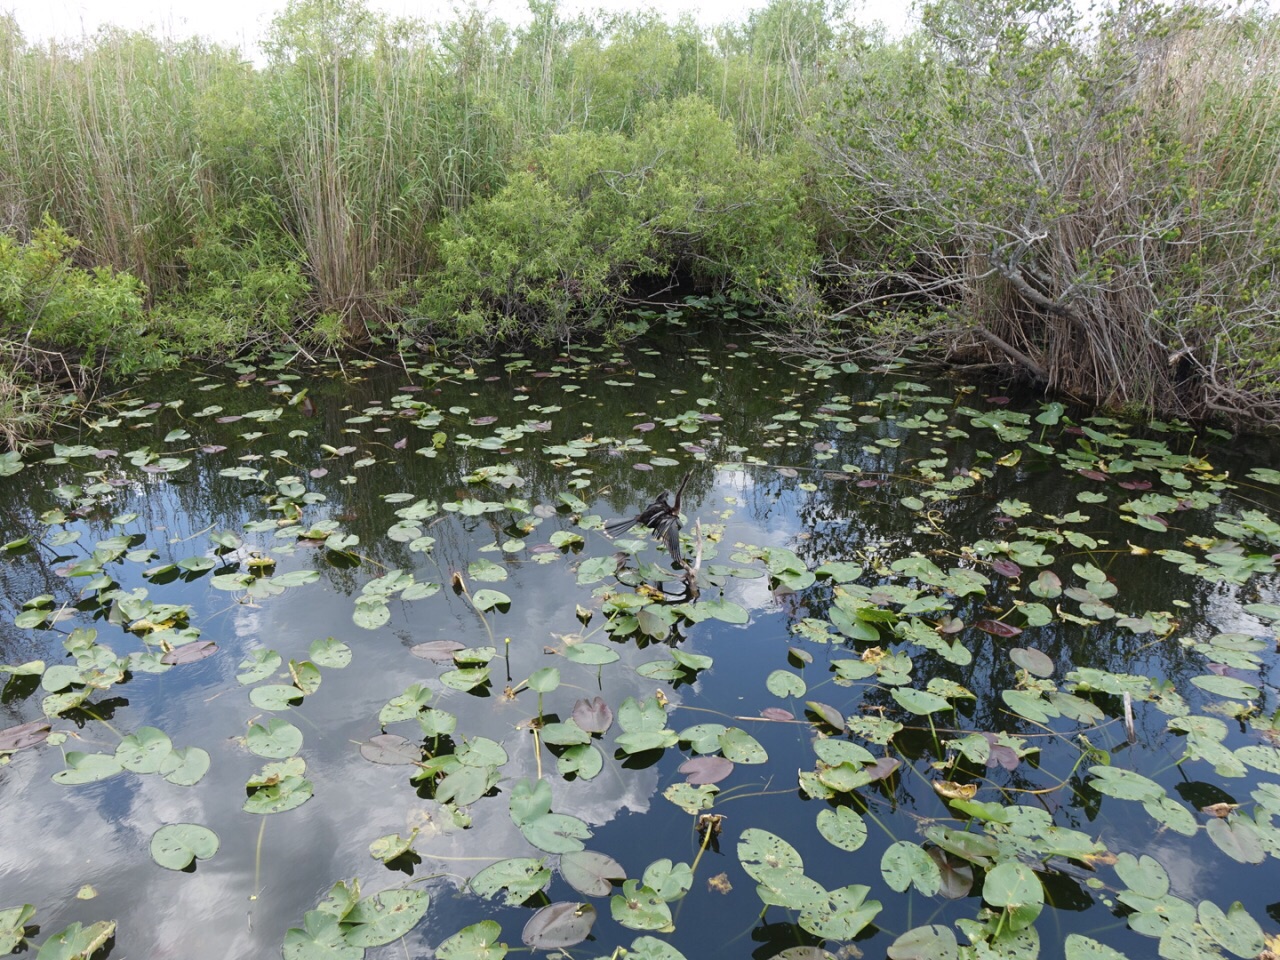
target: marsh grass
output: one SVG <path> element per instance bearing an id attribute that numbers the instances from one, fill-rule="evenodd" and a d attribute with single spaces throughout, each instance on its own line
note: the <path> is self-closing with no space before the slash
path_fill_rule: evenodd
<path id="1" fill-rule="evenodd" d="M 26 43 L 10 18 L 0 22 L 0 219 L 18 243 L 30 241 L 49 218 L 79 242 L 73 261 L 137 278 L 153 335 L 189 354 L 223 354 L 261 338 L 327 345 L 380 332 L 540 340 L 588 330 L 608 332 L 628 296 L 681 282 L 761 299 L 803 336 L 824 328 L 880 350 L 924 345 L 937 354 L 1017 372 L 1062 393 L 1119 407 L 1280 424 L 1277 254 L 1279 247 L 1276 18 L 1204 7 L 1126 4 L 1083 24 L 1067 0 L 953 0 L 927 5 L 920 30 L 896 40 L 858 28 L 839 2 L 776 0 L 739 23 L 710 30 L 644 13 L 569 17 L 553 3 L 534 0 L 528 25 L 513 28 L 471 7 L 440 23 L 391 20 L 355 0 L 296 0 L 273 22 L 259 66 L 215 45 L 109 30 L 67 46 Z M 3 333 L 22 343 L 24 324 Z"/>

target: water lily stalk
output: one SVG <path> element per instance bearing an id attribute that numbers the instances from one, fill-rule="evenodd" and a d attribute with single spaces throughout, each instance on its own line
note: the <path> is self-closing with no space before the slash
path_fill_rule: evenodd
<path id="1" fill-rule="evenodd" d="M 260 827 L 255 849 L 255 866 L 254 875 L 253 892 L 250 897 L 251 900 L 256 900 L 261 887 L 260 883 L 261 869 L 261 856 L 267 818 L 263 817 L 260 823 Z"/>
<path id="2" fill-rule="evenodd" d="M 469 590 L 461 573 L 456 571 L 453 576 L 454 583 L 461 591 L 473 608 L 483 625 L 486 631 L 490 646 L 496 645 L 493 632 L 489 623 L 480 609 L 476 604 Z M 510 678 L 508 669 L 508 681 Z"/>

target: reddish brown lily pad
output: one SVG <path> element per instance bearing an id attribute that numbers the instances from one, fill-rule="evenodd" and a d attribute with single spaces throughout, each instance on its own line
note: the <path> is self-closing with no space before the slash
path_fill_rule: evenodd
<path id="1" fill-rule="evenodd" d="M 217 652 L 218 646 L 214 641 L 197 641 L 175 647 L 165 652 L 160 659 L 163 664 L 172 665 L 179 665 L 197 662 L 207 658 Z"/>
<path id="2" fill-rule="evenodd" d="M 734 768 L 733 762 L 723 757 L 715 756 L 699 756 L 686 761 L 679 766 L 678 772 L 686 775 L 686 782 L 694 785 L 711 784 L 717 783 L 729 776 Z"/>
<path id="3" fill-rule="evenodd" d="M 49 723 L 42 721 L 34 721 L 0 730 L 0 752 L 11 752 L 38 745 L 46 739 L 51 731 L 51 727 Z"/>

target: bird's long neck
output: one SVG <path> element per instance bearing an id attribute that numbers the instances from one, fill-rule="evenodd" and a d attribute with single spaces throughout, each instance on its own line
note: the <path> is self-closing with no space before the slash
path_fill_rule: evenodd
<path id="1" fill-rule="evenodd" d="M 672 507 L 674 512 L 679 513 L 683 492 L 691 476 L 691 472 L 687 472 L 682 479 L 677 489 Z"/>

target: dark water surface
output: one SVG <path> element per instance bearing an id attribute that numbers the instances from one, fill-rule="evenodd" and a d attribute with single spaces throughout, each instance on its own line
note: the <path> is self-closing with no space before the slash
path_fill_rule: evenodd
<path id="1" fill-rule="evenodd" d="M 272 957 L 336 882 L 358 878 L 363 895 L 405 885 L 432 895 L 425 917 L 401 940 L 368 949 L 367 957 L 425 957 L 466 926 L 491 918 L 514 951 L 533 910 L 552 901 L 589 901 L 599 913 L 589 941 L 567 949 L 572 957 L 606 957 L 648 935 L 695 959 L 776 956 L 791 947 L 822 944 L 832 955 L 882 957 L 898 935 L 927 923 L 950 928 L 964 945 L 983 908 L 983 869 L 1022 864 L 1049 904 L 1034 922 L 1040 957 L 1064 957 L 1067 934 L 1085 934 L 1134 959 L 1180 944 L 1178 956 L 1226 956 L 1212 909 L 1238 900 L 1266 934 L 1280 932 L 1280 760 L 1275 677 L 1280 499 L 1275 448 L 1168 425 L 1138 429 L 1103 419 L 1090 422 L 899 371 L 853 373 L 785 360 L 748 344 L 675 334 L 654 349 L 580 350 L 555 358 L 293 368 L 268 362 L 149 382 L 57 450 L 64 455 L 0 478 L 0 541 L 32 540 L 0 554 L 0 665 L 45 660 L 45 675 L 1 677 L 0 730 L 49 716 L 53 739 L 13 753 L 0 769 L 0 909 L 34 904 L 33 944 L 75 922 L 118 921 L 111 958 Z M 611 916 L 610 899 L 576 893 L 508 812 L 517 784 L 542 777 L 551 786 L 552 808 L 589 826 L 586 848 L 611 855 L 637 880 L 655 860 L 698 865 L 689 892 L 671 903 L 674 931 L 627 930 Z M 694 816 L 665 797 L 694 751 L 688 742 L 628 755 L 617 746 L 624 701 L 659 697 L 670 731 L 716 722 L 755 738 L 706 811 L 725 817 L 702 856 Z M 764 906 L 738 852 L 743 832 L 764 830 L 794 846 L 809 880 L 829 890 L 862 883 L 883 907 L 854 940 L 816 936 L 797 910 Z M 465 805 L 442 805 L 414 765 L 370 761 L 382 709 L 416 683 L 457 723 L 451 737 L 425 736 L 412 717 L 386 723 L 420 757 L 493 741 L 507 757 L 487 766 L 497 788 Z M 146 726 L 209 755 L 209 772 L 191 786 L 129 769 L 83 785 L 55 782 L 69 751 L 115 756 L 122 739 Z M 684 550 L 691 561 L 701 544 L 700 595 L 679 606 L 683 585 L 651 537 L 605 537 L 600 521 L 633 514 L 689 469 Z M 281 813 L 247 812 L 247 781 L 271 762 L 246 746 L 248 729 L 278 716 L 298 729 L 311 799 Z M 595 742 L 603 768 L 591 778 L 563 774 L 554 752 L 532 734 L 540 696 L 525 680 L 545 666 L 559 669 L 559 685 L 541 695 L 542 722 L 567 721 L 579 700 L 601 697 L 616 719 Z M 468 892 L 466 883 L 490 862 L 542 857 L 553 871 L 544 895 L 515 907 Z M 184 873 L 159 867 L 148 849 L 156 829 L 177 822 L 204 825 L 219 837 L 218 852 Z M 825 737 L 901 763 L 888 777 L 842 789 L 839 773 L 821 773 L 814 743 Z M 947 866 L 958 897 L 895 890 L 881 858 L 908 855 L 903 840 Z M 441 679 L 461 665 L 414 656 L 413 646 L 443 639 L 495 650 L 487 684 L 465 692 Z M 819 832 L 820 812 L 839 810 L 868 828 L 857 850 L 840 849 Z M 937 828 L 1003 838 L 999 855 L 942 853 Z M 1152 857 L 1169 876 L 1168 894 L 1138 891 L 1123 854 Z M 413 856 L 385 864 L 369 855 L 371 842 L 417 829 Z M 157 659 L 169 645 L 214 641 L 216 653 L 166 669 Z M 1141 895 L 1166 899 L 1167 929 L 1126 920 Z M 397 570 L 422 598 L 370 598 L 369 583 Z M 955 712 L 893 695 L 940 680 Z M 564 655 L 582 637 L 618 655 L 602 667 Z M 254 652 L 272 650 L 282 662 L 251 684 L 238 681 Z M 933 782 L 975 785 L 974 808 L 950 807 Z M 298 680 L 293 704 L 249 699 L 256 688 Z M 956 743 L 984 731 L 1002 750 L 961 757 Z M 1104 764 L 1151 779 L 1095 790 Z M 350 665 L 337 666 L 312 646 L 330 636 L 350 648 Z M 672 651 L 711 658 L 709 668 L 682 671 Z M 1028 934 L 992 955 L 1036 956 Z M 1133 743 L 1124 730 L 1125 690 L 1134 705 Z M 510 599 L 481 614 L 486 588 Z M 1224 818 L 1200 811 L 1213 803 L 1240 804 Z M 78 663 L 76 684 L 46 672 Z M 355 537 L 340 554 L 318 537 Z M 999 807 L 1038 819 L 1000 823 Z M 675 957 L 650 943 L 632 955 Z M 1007 638 L 993 620 L 1024 628 Z"/>

